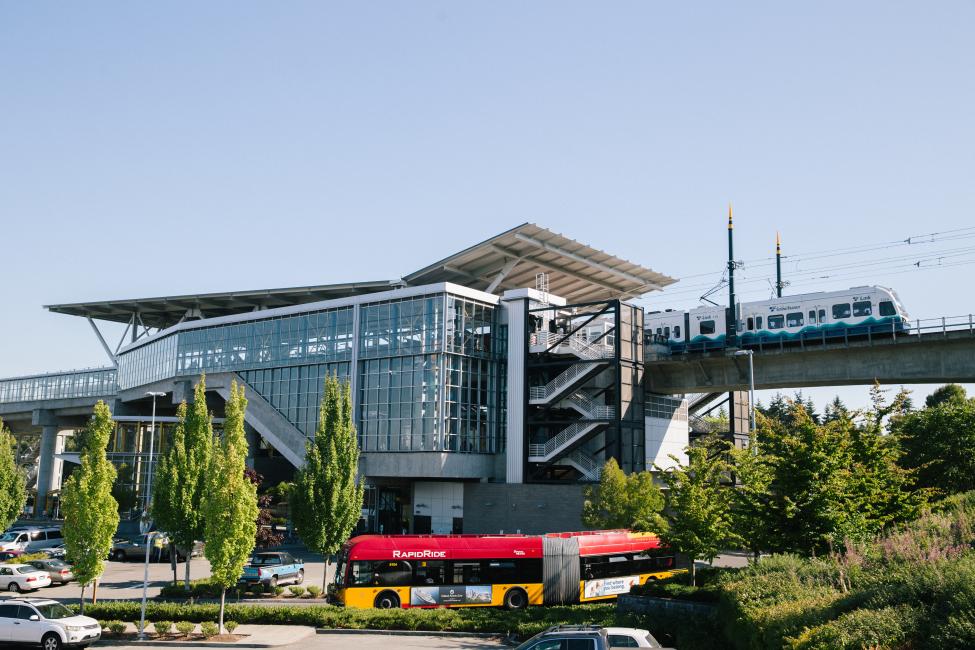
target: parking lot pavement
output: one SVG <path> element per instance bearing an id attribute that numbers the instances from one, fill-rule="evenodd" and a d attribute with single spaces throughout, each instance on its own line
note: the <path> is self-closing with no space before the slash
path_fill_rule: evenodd
<path id="1" fill-rule="evenodd" d="M 99 580 L 96 597 L 101 600 L 141 599 L 144 573 L 144 563 L 135 561 L 120 562 L 116 561 L 106 561 L 106 570 Z M 150 562 L 149 567 L 149 586 L 147 592 L 149 599 L 159 595 L 161 588 L 172 581 L 172 571 L 168 562 Z M 31 594 L 70 602 L 81 597 L 81 589 L 76 581 L 66 585 L 45 587 Z M 322 584 L 324 561 L 305 561 L 305 584 Z M 205 557 L 196 557 L 191 562 L 191 580 L 206 578 L 210 576 L 210 566 Z M 177 578 L 182 581 L 185 574 L 185 563 L 181 562 L 177 566 Z M 88 588 L 85 592 L 86 602 L 92 597 L 92 589 Z M 334 565 L 329 573 L 334 575 Z"/>
<path id="2" fill-rule="evenodd" d="M 283 649 L 340 650 L 388 650 L 392 648 L 399 650 L 494 650 L 504 647 L 498 640 L 469 637 L 448 637 L 402 636 L 379 634 L 330 635 L 313 635 L 299 642 L 276 647 Z M 113 644 L 113 648 L 136 650 L 147 646 L 134 644 L 121 646 Z"/>

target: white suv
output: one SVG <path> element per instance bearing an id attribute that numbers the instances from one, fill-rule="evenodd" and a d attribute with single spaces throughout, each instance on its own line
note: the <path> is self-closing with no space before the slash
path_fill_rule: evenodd
<path id="1" fill-rule="evenodd" d="M 101 626 L 94 618 L 75 615 L 60 603 L 51 599 L 29 598 L 18 598 L 0 601 L 0 646 L 5 647 L 9 644 L 39 645 L 45 650 L 59 650 L 66 647 L 83 647 L 100 639 L 101 635 Z"/>

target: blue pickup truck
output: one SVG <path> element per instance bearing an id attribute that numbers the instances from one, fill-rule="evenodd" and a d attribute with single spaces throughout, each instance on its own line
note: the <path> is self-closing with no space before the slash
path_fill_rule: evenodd
<path id="1" fill-rule="evenodd" d="M 267 588 L 273 588 L 277 586 L 291 583 L 300 585 L 304 579 L 303 560 L 294 558 L 289 552 L 264 552 L 254 554 L 245 569 L 239 582 L 250 587 L 261 584 Z"/>

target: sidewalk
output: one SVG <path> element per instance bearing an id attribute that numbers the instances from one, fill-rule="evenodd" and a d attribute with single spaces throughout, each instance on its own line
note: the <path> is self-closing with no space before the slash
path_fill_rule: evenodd
<path id="1" fill-rule="evenodd" d="M 201 638 L 188 639 L 175 635 L 170 635 L 167 640 L 156 638 L 152 625 L 147 621 L 146 630 L 150 637 L 145 641 L 135 641 L 134 636 L 115 637 L 109 633 L 103 635 L 99 645 L 130 645 L 134 643 L 146 647 L 186 647 L 269 648 L 297 643 L 315 635 L 315 627 L 287 625 L 238 625 L 233 634 L 243 637 L 236 641 L 208 641 Z M 126 623 L 126 634 L 135 634 L 138 628 L 132 623 Z M 194 636 L 198 637 L 199 624 Z"/>

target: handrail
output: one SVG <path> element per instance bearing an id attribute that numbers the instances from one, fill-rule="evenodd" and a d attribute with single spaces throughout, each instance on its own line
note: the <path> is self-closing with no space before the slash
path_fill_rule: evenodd
<path id="1" fill-rule="evenodd" d="M 23 377 L 0 379 L 0 403 L 12 403 L 59 399 L 66 399 L 88 397 L 105 397 L 118 393 L 117 369 L 113 367 L 68 371 Z"/>
<path id="2" fill-rule="evenodd" d="M 595 342 L 590 342 L 583 336 L 579 334 L 564 334 L 541 331 L 530 334 L 530 347 L 543 347 L 547 350 L 557 348 L 565 345 L 578 357 L 588 360 L 611 358 L 615 353 L 614 346 L 605 342 L 603 338 Z"/>
<path id="3" fill-rule="evenodd" d="M 581 377 L 590 372 L 601 364 L 593 362 L 586 363 L 578 363 L 571 366 L 543 386 L 529 387 L 529 398 L 535 400 L 545 400 L 550 396 L 559 394 L 568 386 L 570 386 Z"/>
<path id="4" fill-rule="evenodd" d="M 582 436 L 586 435 L 592 430 L 602 425 L 600 422 L 586 421 L 577 421 L 569 425 L 555 436 L 549 439 L 544 444 L 529 444 L 529 456 L 547 458 L 553 455 L 559 450 Z"/>
<path id="5" fill-rule="evenodd" d="M 567 397 L 568 402 L 573 405 L 585 416 L 590 419 L 611 419 L 615 417 L 615 407 L 598 404 L 592 400 L 590 396 L 581 391 L 576 391 Z"/>

